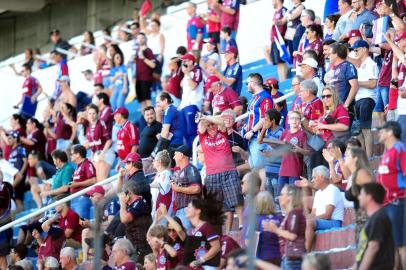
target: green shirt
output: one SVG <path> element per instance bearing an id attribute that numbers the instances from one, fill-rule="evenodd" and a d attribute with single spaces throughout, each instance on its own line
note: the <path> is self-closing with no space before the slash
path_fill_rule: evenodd
<path id="1" fill-rule="evenodd" d="M 53 177 L 52 186 L 52 190 L 54 190 L 60 188 L 61 186 L 69 184 L 71 182 L 72 182 L 74 172 L 74 168 L 73 167 L 70 163 L 66 163 L 63 167 L 57 170 L 57 171 Z"/>

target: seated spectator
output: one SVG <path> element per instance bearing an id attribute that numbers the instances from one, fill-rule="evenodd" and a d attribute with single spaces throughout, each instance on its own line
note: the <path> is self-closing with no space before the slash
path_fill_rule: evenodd
<path id="1" fill-rule="evenodd" d="M 224 111 L 228 109 L 234 110 L 237 115 L 240 115 L 242 111 L 242 106 L 240 102 L 239 98 L 235 91 L 228 87 L 224 87 L 223 83 L 220 80 L 217 76 L 212 75 L 207 78 L 205 85 L 205 89 L 213 94 L 211 105 L 214 114 L 222 113 Z"/>
<path id="2" fill-rule="evenodd" d="M 82 44 L 80 48 L 80 55 L 82 56 L 86 55 L 91 54 L 93 50 L 95 47 L 95 41 L 94 37 L 93 32 L 89 31 L 85 31 L 83 34 L 83 39 Z"/>
<path id="3" fill-rule="evenodd" d="M 21 266 L 25 269 L 30 270 L 34 270 L 33 265 L 31 261 L 27 259 L 28 250 L 26 245 L 22 244 L 18 244 L 13 248 L 11 249 L 10 254 L 11 263 L 17 265 Z"/>
<path id="4" fill-rule="evenodd" d="M 218 53 L 217 47 L 217 43 L 214 38 L 207 38 L 209 39 L 205 39 L 202 41 L 206 44 L 205 46 L 206 50 L 205 51 L 206 53 L 201 57 L 200 62 L 199 64 L 204 74 L 205 78 L 209 77 L 211 74 L 209 70 L 208 71 L 208 67 L 214 67 L 218 70 L 221 68 L 220 57 Z"/>
<path id="5" fill-rule="evenodd" d="M 51 256 L 50 256 L 45 259 L 44 268 L 44 270 L 59 270 L 60 268 L 60 267 L 59 263 L 57 259 Z"/>
<path id="6" fill-rule="evenodd" d="M 19 114 L 14 114 L 10 117 L 10 121 L 9 124 L 11 129 L 9 130 L 5 129 L 3 126 L 0 126 L 0 130 L 1 140 L 2 149 L 4 152 L 4 157 L 7 161 L 10 155 L 11 147 L 8 142 L 8 135 L 11 131 L 15 131 L 19 132 L 21 138 L 25 138 L 26 136 L 26 128 L 25 126 L 26 122 L 24 118 Z"/>
<path id="7" fill-rule="evenodd" d="M 134 246 L 128 239 L 122 238 L 116 241 L 112 249 L 113 260 L 114 264 L 114 269 L 127 270 L 136 270 L 137 268 L 135 262 L 131 260 L 131 257 L 134 251 Z M 143 263 L 143 259 L 141 262 Z M 138 251 L 138 246 L 137 249 Z"/>
<path id="8" fill-rule="evenodd" d="M 317 191 L 314 197 L 313 206 L 310 218 L 307 219 L 306 230 L 306 249 L 311 252 L 315 234 L 315 230 L 325 230 L 333 228 L 341 227 L 344 214 L 344 204 L 343 199 L 339 190 L 335 185 L 329 183 L 330 174 L 328 169 L 324 166 L 319 166 L 314 168 L 312 173 L 313 177 L 312 182 Z"/>
<path id="9" fill-rule="evenodd" d="M 325 19 L 325 23 L 324 23 L 326 31 L 325 31 L 323 40 L 325 41 L 327 40 L 331 40 L 335 39 L 333 37 L 336 26 L 340 16 L 339 14 L 329 14 Z"/>
<path id="10" fill-rule="evenodd" d="M 157 270 L 156 260 L 156 256 L 152 253 L 149 254 L 145 256 L 143 266 L 145 270 Z"/>
<path id="11" fill-rule="evenodd" d="M 172 213 L 172 202 L 173 198 L 172 193 L 170 180 L 171 174 L 172 174 L 170 170 L 171 164 L 171 160 L 169 152 L 167 150 L 163 150 L 156 155 L 153 162 L 153 165 L 157 172 L 152 183 L 150 184 L 152 196 L 152 210 L 151 215 L 154 216 L 156 212 L 160 205 L 160 204 L 164 204 L 167 209 Z"/>
<path id="12" fill-rule="evenodd" d="M 81 270 L 81 269 L 77 264 L 76 256 L 75 251 L 73 248 L 69 247 L 66 247 L 62 249 L 60 253 L 60 265 L 63 269 L 68 270 Z"/>
<path id="13" fill-rule="evenodd" d="M 155 147 L 158 142 L 157 135 L 161 133 L 162 125 L 161 123 L 157 121 L 156 113 L 154 107 L 149 106 L 144 109 L 143 117 L 147 125 L 142 129 L 140 129 L 139 144 L 138 152 L 142 158 L 146 158 L 150 156 Z"/>

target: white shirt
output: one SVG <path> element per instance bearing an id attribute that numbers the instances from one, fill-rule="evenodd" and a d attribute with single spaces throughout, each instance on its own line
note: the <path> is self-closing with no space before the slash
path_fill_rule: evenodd
<path id="1" fill-rule="evenodd" d="M 406 115 L 406 98 L 401 98 L 401 97 L 399 94 L 397 101 L 397 109 L 398 115 Z M 406 86 L 406 80 L 405 80 L 402 86 L 404 89 Z"/>
<path id="2" fill-rule="evenodd" d="M 164 35 L 161 33 L 157 33 L 159 34 L 149 34 L 147 37 L 147 44 L 148 46 L 152 51 L 154 55 L 158 55 L 161 53 L 161 49 L 160 40 L 161 35 Z"/>
<path id="3" fill-rule="evenodd" d="M 344 203 L 339 189 L 333 184 L 329 184 L 324 190 L 320 190 L 316 191 L 313 204 L 313 208 L 316 209 L 316 216 L 324 214 L 326 209 L 326 206 L 330 205 L 335 206 L 330 220 L 338 220 L 343 221 L 344 213 Z"/>
<path id="4" fill-rule="evenodd" d="M 159 193 L 163 195 L 167 194 L 171 189 L 170 182 L 171 171 L 169 170 L 164 170 L 166 171 L 158 172 L 156 175 L 153 182 L 151 184 L 160 186 L 158 187 L 160 188 L 151 188 L 152 202 L 152 211 L 151 215 L 154 216 L 156 211 L 155 207 L 158 196 Z"/>
<path id="5" fill-rule="evenodd" d="M 18 171 L 11 163 L 4 159 L 1 159 L 0 162 L 0 170 L 3 174 L 3 181 L 13 184 L 14 178 Z"/>
<path id="6" fill-rule="evenodd" d="M 192 105 L 196 105 L 200 111 L 201 107 L 202 108 L 204 98 L 203 85 L 202 81 L 193 89 L 190 88 L 187 76 L 186 76 L 182 79 L 181 84 L 182 90 L 183 90 L 181 102 L 178 108 L 180 110 L 186 107 Z M 194 70 L 189 73 L 190 78 L 194 78 L 195 77 Z M 196 72 L 201 72 L 201 70 L 196 68 Z M 200 75 L 196 75 L 196 77 L 198 76 L 202 76 Z"/>
<path id="7" fill-rule="evenodd" d="M 358 81 L 361 82 L 366 82 L 370 80 L 377 80 L 379 75 L 379 72 L 377 64 L 369 57 L 367 57 L 361 64 L 361 65 L 358 69 L 357 67 L 358 77 Z M 358 91 L 355 97 L 356 102 L 357 101 L 364 98 L 371 98 L 375 100 L 375 102 L 377 98 L 377 94 L 376 87 L 374 89 L 370 89 L 363 87 L 359 87 Z"/>

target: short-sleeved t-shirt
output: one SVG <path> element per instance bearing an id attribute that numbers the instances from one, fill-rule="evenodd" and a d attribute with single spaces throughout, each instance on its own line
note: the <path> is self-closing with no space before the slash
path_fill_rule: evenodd
<path id="1" fill-rule="evenodd" d="M 30 76 L 26 78 L 23 84 L 23 96 L 28 96 L 30 97 L 34 95 L 38 89 L 40 85 L 39 81 L 35 78 L 31 76 Z"/>
<path id="2" fill-rule="evenodd" d="M 168 88 L 167 90 L 170 94 L 179 99 L 181 98 L 181 82 L 183 79 L 184 75 L 182 71 L 181 67 L 178 67 L 176 71 L 172 73 L 168 83 Z"/>
<path id="3" fill-rule="evenodd" d="M 224 72 L 224 76 L 227 78 L 233 78 L 236 80 L 235 81 L 230 87 L 239 95 L 240 95 L 242 87 L 242 69 L 241 65 L 237 62 L 229 66 L 227 66 Z"/>
<path id="4" fill-rule="evenodd" d="M 62 168 L 58 169 L 54 176 L 53 175 L 52 186 L 52 190 L 54 190 L 60 188 L 61 186 L 69 184 L 73 179 L 73 175 L 75 170 L 71 164 L 69 163 L 65 163 Z"/>
<path id="5" fill-rule="evenodd" d="M 198 34 L 202 34 L 203 35 L 205 31 L 205 26 L 204 22 L 199 16 L 195 15 L 189 19 L 187 23 L 187 49 L 190 50 L 193 48 L 195 40 L 196 40 Z M 201 49 L 203 44 L 201 39 L 199 46 L 198 44 L 198 49 Z"/>
<path id="6" fill-rule="evenodd" d="M 392 69 L 393 55 L 393 51 L 391 50 L 386 50 L 384 54 L 382 66 L 379 74 L 378 85 L 379 86 L 385 87 L 389 87 L 392 76 Z"/>
<path id="7" fill-rule="evenodd" d="M 252 130 L 255 125 L 263 118 L 264 118 L 266 112 L 274 107 L 273 100 L 270 94 L 265 90 L 263 90 L 252 97 L 248 105 L 248 124 L 247 131 L 248 131 Z M 256 137 L 258 132 L 254 133 L 255 137 Z"/>
<path id="8" fill-rule="evenodd" d="M 222 259 L 226 259 L 228 254 L 232 251 L 236 249 L 240 248 L 240 245 L 231 237 L 227 235 L 223 235 L 220 237 L 221 249 L 221 257 Z"/>
<path id="9" fill-rule="evenodd" d="M 59 260 L 59 256 L 61 250 L 65 244 L 65 237 L 64 230 L 62 229 L 58 226 L 51 226 L 45 238 L 39 248 L 38 255 L 39 259 L 45 260 L 46 257 L 51 256 Z"/>
<path id="10" fill-rule="evenodd" d="M 222 28 L 226 26 L 230 27 L 234 32 L 238 29 L 239 21 L 239 17 L 240 1 L 238 0 L 224 0 L 222 4 L 224 8 L 225 7 L 233 9 L 236 11 L 235 14 L 232 15 L 225 12 L 221 13 L 220 21 L 221 25 Z"/>
<path id="11" fill-rule="evenodd" d="M 165 110 L 163 120 L 163 125 L 168 124 L 170 125 L 170 133 L 174 134 L 170 140 L 170 144 L 173 145 L 179 145 L 183 144 L 183 140 L 184 132 L 185 127 L 184 118 L 174 105 L 171 105 Z"/>
<path id="12" fill-rule="evenodd" d="M 207 132 L 203 133 L 199 133 L 199 140 L 203 150 L 204 155 L 206 160 L 213 161 L 217 162 L 206 162 L 206 171 L 207 175 L 217 174 L 229 171 L 236 170 L 235 165 L 233 160 L 232 153 L 230 145 L 228 141 L 228 134 L 219 130 L 215 136 L 210 136 Z"/>
<path id="13" fill-rule="evenodd" d="M 326 206 L 330 205 L 335 206 L 330 220 L 338 220 L 342 221 L 344 214 L 344 203 L 343 198 L 339 189 L 334 184 L 330 184 L 323 190 L 317 190 L 314 197 L 313 208 L 316 209 L 316 216 L 324 214 L 326 210 Z"/>
<path id="14" fill-rule="evenodd" d="M 27 157 L 27 153 L 25 149 L 22 145 L 18 145 L 18 146 L 12 149 L 11 150 L 9 158 L 9 160 L 8 160 L 16 169 L 21 170 L 23 166 L 24 163 L 22 159 Z"/>
<path id="15" fill-rule="evenodd" d="M 330 82 L 335 88 L 339 96 L 340 101 L 341 103 L 345 103 L 351 88 L 349 81 L 353 79 L 358 79 L 357 71 L 354 65 L 347 61 L 345 61 L 334 67 L 334 75 Z"/>
<path id="16" fill-rule="evenodd" d="M 138 51 L 135 58 L 136 66 L 136 80 L 152 82 L 153 78 L 152 74 L 154 70 L 145 63 L 145 59 L 151 60 L 155 62 L 155 59 L 152 51 L 150 48 L 146 48 L 143 52 L 144 56 L 146 58 L 141 60 L 138 56 Z"/>
<path id="17" fill-rule="evenodd" d="M 167 270 L 171 269 L 171 265 L 170 263 L 169 256 L 165 250 L 163 250 L 158 253 L 156 257 L 156 270 Z"/>
<path id="18" fill-rule="evenodd" d="M 343 124 L 347 126 L 350 126 L 350 120 L 348 112 L 342 104 L 338 104 L 336 108 L 331 114 L 321 117 L 319 121 L 323 124 L 333 124 L 338 123 Z M 332 131 L 328 129 L 322 129 L 324 130 L 319 130 L 317 134 L 326 142 L 329 143 L 333 138 L 334 140 L 334 135 Z M 328 121 L 334 120 L 334 122 L 332 123 Z"/>
<path id="19" fill-rule="evenodd" d="M 71 229 L 73 230 L 73 233 L 71 237 L 74 240 L 81 242 L 82 230 L 83 229 L 79 222 L 80 217 L 79 216 L 76 212 L 71 209 L 70 209 L 65 217 L 61 217 L 59 222 L 59 226 L 62 230 Z"/>
<path id="20" fill-rule="evenodd" d="M 146 238 L 147 233 L 149 228 L 152 223 L 151 212 L 151 208 L 148 204 L 146 200 L 142 198 L 140 198 L 128 204 L 126 208 L 127 212 L 132 215 L 132 221 L 126 224 L 125 228 L 127 237 L 133 244 L 139 248 L 144 247 L 148 245 Z"/>
<path id="21" fill-rule="evenodd" d="M 363 229 L 361 230 L 359 238 L 358 249 L 356 257 L 356 262 L 359 267 L 368 246 L 368 242 L 373 241 L 377 241 L 379 244 L 379 250 L 375 254 L 372 263 L 368 269 L 374 270 L 383 269 L 393 269 L 395 260 L 394 253 L 395 255 L 395 245 L 393 241 L 392 228 L 391 221 L 385 212 L 382 207 L 370 217 L 367 222 Z"/>
<path id="22" fill-rule="evenodd" d="M 273 21 L 273 24 L 271 28 L 271 32 L 270 36 L 271 42 L 275 42 L 274 41 L 277 36 L 277 34 L 276 27 L 283 38 L 283 35 L 284 37 L 287 28 L 286 24 L 281 24 L 277 25 L 277 22 L 281 20 L 285 15 L 287 12 L 287 8 L 285 7 L 280 8 L 282 9 L 276 10 L 275 10 L 272 21 Z"/>
<path id="23" fill-rule="evenodd" d="M 282 159 L 281 164 L 279 175 L 281 176 L 296 177 L 300 177 L 302 173 L 303 161 L 303 154 L 290 152 L 284 155 Z M 301 129 L 296 132 L 292 134 L 290 130 L 285 130 L 282 134 L 280 140 L 281 140 L 290 144 L 298 146 L 302 148 L 307 149 L 307 138 L 305 132 Z"/>
<path id="24" fill-rule="evenodd" d="M 311 42 L 309 42 L 305 48 L 305 52 L 307 50 L 314 50 L 318 55 L 318 60 L 319 66 L 323 66 L 324 64 L 323 46 L 323 41 L 319 38 L 317 38 L 317 39 Z"/>
<path id="25" fill-rule="evenodd" d="M 112 110 L 110 106 L 106 106 L 104 109 L 99 112 L 99 119 L 105 123 L 110 133 L 112 131 L 113 121 L 113 114 Z"/>
<path id="26" fill-rule="evenodd" d="M 308 120 L 317 120 L 323 115 L 324 111 L 323 104 L 321 100 L 317 97 L 316 96 L 313 100 L 307 103 L 305 102 L 302 103 L 302 107 L 303 116 Z"/>
<path id="27" fill-rule="evenodd" d="M 303 210 L 299 208 L 294 208 L 287 214 L 281 224 L 281 229 L 289 231 L 289 232 L 297 235 L 297 237 L 295 241 L 302 241 L 304 246 L 305 233 L 306 225 L 306 219 L 303 213 Z M 285 250 L 286 242 L 287 240 L 281 236 L 280 241 L 280 249 L 283 257 L 284 254 L 285 256 Z M 305 250 L 304 248 L 303 246 L 303 250 Z"/>
<path id="28" fill-rule="evenodd" d="M 94 124 L 89 124 L 87 128 L 86 136 L 90 147 L 93 153 L 103 150 L 106 142 L 111 139 L 110 138 L 110 132 L 107 127 L 107 126 L 103 121 L 99 120 Z"/>
<path id="29" fill-rule="evenodd" d="M 220 32 L 221 28 L 221 23 L 219 22 L 214 21 L 209 19 L 209 16 L 220 16 L 220 11 L 218 11 L 209 7 L 207 12 L 208 20 L 207 18 L 207 23 L 208 33 L 211 33 Z"/>
<path id="30" fill-rule="evenodd" d="M 222 112 L 228 109 L 233 109 L 236 107 L 241 105 L 241 103 L 237 94 L 237 93 L 230 88 L 227 87 L 213 97 L 212 103 L 212 107 L 214 112 Z"/>
<path id="31" fill-rule="evenodd" d="M 177 171 L 173 174 L 172 178 L 178 186 L 184 187 L 197 186 L 202 186 L 201 176 L 197 168 L 191 164 L 189 164 L 184 168 Z M 192 195 L 181 193 L 175 192 L 175 206 L 177 210 L 187 207 L 190 202 L 195 198 L 199 198 L 199 194 Z"/>
<path id="32" fill-rule="evenodd" d="M 45 148 L 47 141 L 47 140 L 43 132 L 39 129 L 37 129 L 26 137 L 30 140 L 35 144 L 31 146 L 26 145 L 25 147 L 29 153 L 30 152 L 33 150 L 34 150 L 40 153 L 45 153 Z"/>
<path id="33" fill-rule="evenodd" d="M 84 159 L 77 167 L 73 175 L 73 181 L 76 182 L 82 182 L 94 177 L 96 177 L 96 171 L 94 166 L 88 159 Z M 71 188 L 70 190 L 71 194 L 75 193 L 85 188 L 86 187 L 81 186 L 79 187 Z"/>
<path id="34" fill-rule="evenodd" d="M 123 263 L 119 266 L 114 266 L 113 270 L 136 270 L 137 268 L 135 263 L 131 261 Z"/>
<path id="35" fill-rule="evenodd" d="M 162 124 L 156 121 L 155 121 L 150 125 L 148 125 L 143 128 L 140 134 L 138 153 L 140 154 L 141 158 L 145 158 L 150 156 L 150 155 L 154 149 L 158 141 L 156 135 L 160 133 L 162 128 Z"/>
<path id="36" fill-rule="evenodd" d="M 131 148 L 136 145 L 138 145 L 138 129 L 134 124 L 129 121 L 126 121 L 117 133 L 117 151 L 118 157 L 122 160 L 126 158 L 129 153 L 131 152 Z"/>
<path id="37" fill-rule="evenodd" d="M 405 190 L 406 182 L 406 148 L 404 143 L 398 140 L 393 146 L 385 151 L 381 160 L 380 165 L 378 169 L 377 182 L 381 184 L 385 188 L 386 192 L 384 203 L 385 205 L 398 199 L 405 198 L 406 196 L 406 188 Z"/>
<path id="38" fill-rule="evenodd" d="M 361 82 L 366 82 L 370 80 L 377 80 L 378 78 L 379 72 L 378 67 L 375 61 L 374 61 L 369 57 L 366 58 L 366 59 L 360 66 L 357 70 L 358 74 L 358 81 Z M 371 98 L 375 100 L 376 102 L 377 96 L 376 87 L 375 89 L 371 89 L 363 87 L 359 87 L 359 88 L 355 97 L 356 102 L 357 101 L 364 98 Z"/>
<path id="39" fill-rule="evenodd" d="M 210 249 L 210 245 L 209 242 L 220 238 L 219 234 L 215 231 L 212 225 L 207 222 L 204 223 L 204 224 L 199 227 L 194 229 L 190 229 L 189 233 L 188 231 L 188 236 L 202 237 L 201 238 L 201 245 L 194 251 L 195 259 L 196 260 L 203 257 L 208 251 Z"/>

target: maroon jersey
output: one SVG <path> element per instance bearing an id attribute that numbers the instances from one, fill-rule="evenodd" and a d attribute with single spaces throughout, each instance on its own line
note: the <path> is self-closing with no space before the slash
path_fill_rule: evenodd
<path id="1" fill-rule="evenodd" d="M 90 147 L 93 153 L 97 151 L 102 151 L 104 147 L 106 142 L 110 139 L 110 133 L 107 128 L 106 124 L 103 121 L 99 120 L 94 124 L 89 124 L 89 125 L 87 129 L 86 136 Z"/>
<path id="2" fill-rule="evenodd" d="M 169 80 L 168 89 L 168 93 L 172 94 L 174 96 L 179 99 L 181 98 L 181 82 L 183 79 L 184 75 L 180 67 L 178 67 L 178 69 L 173 73 L 172 74 L 170 79 Z"/>
<path id="3" fill-rule="evenodd" d="M 279 173 L 280 176 L 300 177 L 302 173 L 303 161 L 303 154 L 290 152 L 282 157 L 281 165 Z M 281 140 L 288 143 L 292 145 L 296 145 L 302 148 L 307 149 L 307 140 L 306 133 L 301 129 L 294 133 L 289 130 L 284 130 L 281 136 Z"/>
<path id="4" fill-rule="evenodd" d="M 276 24 L 277 22 L 282 20 L 285 15 L 287 11 L 288 10 L 284 7 L 280 8 L 282 9 L 276 10 L 275 9 L 274 15 L 272 20 L 273 22 L 273 24 L 271 28 L 271 42 L 275 42 L 274 41 L 277 36 L 277 34 L 276 27 L 283 38 L 283 35 L 284 37 L 287 28 L 286 24 L 282 24 L 278 25 Z"/>
<path id="5" fill-rule="evenodd" d="M 236 107 L 241 105 L 238 94 L 235 91 L 228 87 L 226 87 L 226 88 L 214 96 L 212 102 L 212 107 L 215 112 L 220 111 L 218 112 L 222 112 L 228 109 L 233 109 Z"/>
<path id="6" fill-rule="evenodd" d="M 59 223 L 59 227 L 64 231 L 67 229 L 72 229 L 73 231 L 71 238 L 76 241 L 81 242 L 81 239 L 83 227 L 79 224 L 79 220 L 80 218 L 78 214 L 70 208 L 69 210 L 65 217 L 61 217 Z"/>
<path id="7" fill-rule="evenodd" d="M 57 117 L 57 121 L 55 125 L 55 130 L 56 138 L 58 139 L 62 139 L 66 140 L 70 139 L 70 138 L 72 134 L 72 128 L 70 125 L 69 126 L 61 113 L 58 113 Z"/>
<path id="8" fill-rule="evenodd" d="M 59 227 L 57 227 L 51 226 L 51 227 L 42 243 L 39 248 L 38 255 L 39 258 L 44 261 L 47 257 L 51 256 L 59 260 L 59 255 L 62 248 L 64 247 L 65 243 L 65 237 L 64 230 Z"/>
<path id="9" fill-rule="evenodd" d="M 113 114 L 112 110 L 110 106 L 106 106 L 104 109 L 99 112 L 99 120 L 103 121 L 106 125 L 108 131 L 111 133 L 113 124 Z"/>
<path id="10" fill-rule="evenodd" d="M 114 266 L 113 270 L 135 270 L 137 269 L 136 264 L 132 261 L 128 261 L 130 262 L 126 262 L 119 266 Z"/>
<path id="11" fill-rule="evenodd" d="M 221 245 L 221 258 L 223 259 L 227 259 L 228 254 L 232 251 L 236 249 L 240 248 L 240 245 L 231 237 L 227 235 L 222 235 L 220 239 Z"/>
<path id="12" fill-rule="evenodd" d="M 324 114 L 324 110 L 322 101 L 317 97 L 316 96 L 313 100 L 307 103 L 306 102 L 302 102 L 302 111 L 305 118 L 309 120 L 317 120 Z"/>
<path id="13" fill-rule="evenodd" d="M 131 148 L 135 145 L 138 145 L 139 134 L 138 133 L 138 129 L 134 124 L 127 120 L 117 133 L 117 149 L 118 157 L 123 160 L 131 152 Z"/>
<path id="14" fill-rule="evenodd" d="M 163 251 L 160 251 L 156 258 L 156 270 L 167 270 L 171 269 L 170 265 L 169 256 L 165 250 L 161 250 Z"/>
<path id="15" fill-rule="evenodd" d="M 23 84 L 23 96 L 28 96 L 30 97 L 34 95 L 37 91 L 40 86 L 39 81 L 35 78 L 31 76 L 27 77 L 29 78 L 26 78 Z"/>
<path id="16" fill-rule="evenodd" d="M 386 50 L 384 54 L 384 59 L 381 70 L 380 71 L 378 81 L 378 86 L 387 87 L 389 88 L 392 75 L 392 69 L 393 55 L 393 51 L 391 50 Z"/>
<path id="17" fill-rule="evenodd" d="M 73 181 L 76 182 L 82 182 L 94 177 L 96 177 L 96 171 L 94 166 L 88 159 L 84 159 L 77 167 L 75 171 L 74 170 Z M 72 194 L 86 188 L 81 186 L 81 187 L 70 188 L 70 193 Z"/>
<path id="18" fill-rule="evenodd" d="M 143 52 L 145 59 L 140 59 L 138 56 L 138 52 L 137 50 L 137 55 L 135 59 L 136 61 L 136 80 L 143 81 L 147 81 L 152 82 L 153 78 L 152 73 L 153 73 L 153 69 L 146 64 L 144 60 L 146 59 L 150 60 L 154 60 L 154 56 L 152 51 L 150 48 L 146 48 Z"/>
<path id="19" fill-rule="evenodd" d="M 318 55 L 318 62 L 320 66 L 323 66 L 324 64 L 323 47 L 323 43 L 321 39 L 317 39 L 311 42 L 305 47 L 305 51 L 311 49 L 315 51 Z"/>
<path id="20" fill-rule="evenodd" d="M 27 136 L 27 139 L 31 140 L 35 144 L 31 146 L 29 145 L 24 145 L 25 149 L 26 147 L 27 152 L 31 152 L 33 150 L 37 151 L 40 153 L 45 153 L 45 148 L 47 140 L 43 132 L 39 129 L 36 130 Z"/>

